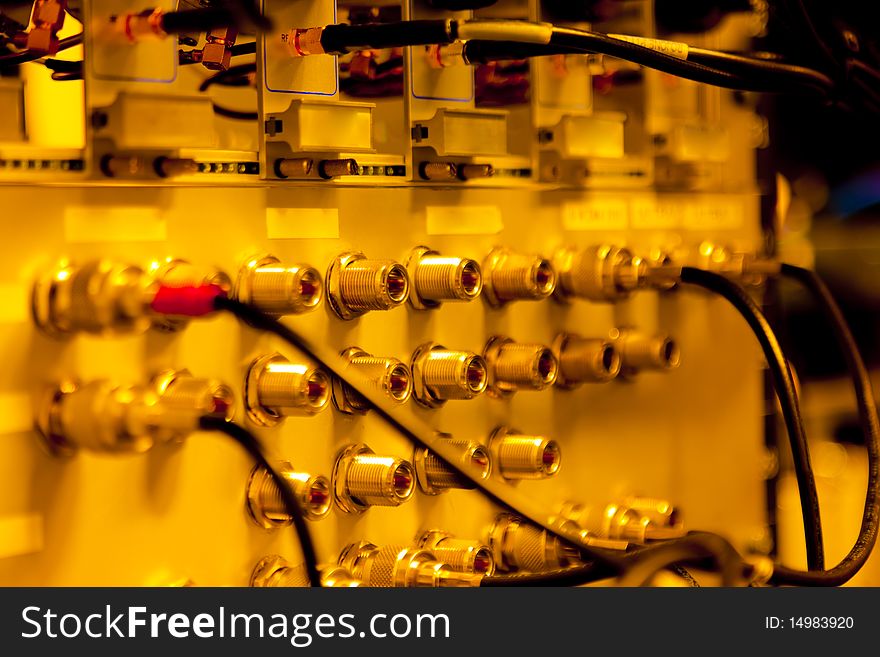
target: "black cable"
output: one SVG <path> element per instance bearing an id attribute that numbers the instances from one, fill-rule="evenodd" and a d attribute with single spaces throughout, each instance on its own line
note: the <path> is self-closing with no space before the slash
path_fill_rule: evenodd
<path id="1" fill-rule="evenodd" d="M 298 537 L 309 582 L 312 587 L 321 587 L 321 579 L 315 550 L 302 508 L 287 481 L 269 460 L 257 438 L 245 428 L 221 418 L 206 416 L 201 418 L 199 423 L 202 430 L 221 432 L 238 442 L 259 465 L 267 470 L 279 489 L 286 513 L 290 516 Z"/>
<path id="2" fill-rule="evenodd" d="M 688 60 L 711 66 L 719 67 L 724 66 L 727 71 L 745 76 L 754 75 L 765 75 L 772 79 L 814 88 L 825 95 L 831 95 L 835 89 L 835 84 L 831 77 L 820 71 L 804 66 L 789 63 L 765 56 L 758 57 L 741 54 L 690 47 Z"/>
<path id="3" fill-rule="evenodd" d="M 256 121 L 259 117 L 258 112 L 243 111 L 232 109 L 213 103 L 212 106 L 214 113 L 220 116 L 231 119 L 237 120 Z"/>
<path id="4" fill-rule="evenodd" d="M 693 533 L 683 538 L 658 544 L 638 553 L 632 564 L 619 579 L 619 587 L 645 586 L 660 571 L 682 562 L 703 559 L 710 556 L 717 565 L 722 577 L 721 585 L 728 587 L 736 585 L 743 574 L 743 560 L 729 542 L 717 535 L 708 533 Z"/>
<path id="5" fill-rule="evenodd" d="M 252 63 L 240 64 L 232 66 L 229 69 L 215 73 L 204 80 L 199 86 L 199 91 L 204 92 L 213 85 L 222 85 L 231 80 L 239 79 L 256 71 L 256 63 Z"/>
<path id="6" fill-rule="evenodd" d="M 327 25 L 321 30 L 320 43 L 325 53 L 345 54 L 351 50 L 366 49 L 379 49 L 452 43 L 455 39 L 454 28 L 457 22 L 441 20 L 412 20 L 392 23 L 374 23 L 357 25 L 341 24 Z"/>
<path id="7" fill-rule="evenodd" d="M 173 34 L 195 32 L 208 32 L 215 28 L 233 25 L 237 23 L 233 12 L 224 7 L 208 7 L 196 9 L 168 12 L 161 15 L 161 26 L 163 31 L 168 34 Z"/>
<path id="8" fill-rule="evenodd" d="M 805 535 L 808 569 L 821 571 L 824 567 L 824 553 L 818 497 L 794 381 L 783 352 L 772 328 L 757 304 L 742 287 L 718 274 L 691 267 L 682 267 L 681 272 L 682 283 L 698 286 L 720 295 L 733 305 L 748 323 L 762 347 L 779 401 L 790 442 L 794 468 L 798 485 Z"/>
<path id="9" fill-rule="evenodd" d="M 844 354 L 855 392 L 860 420 L 864 431 L 868 458 L 868 479 L 864 510 L 858 537 L 850 551 L 837 565 L 827 571 L 817 572 L 803 572 L 781 566 L 776 567 L 771 581 L 780 584 L 838 586 L 844 584 L 856 574 L 866 562 L 876 542 L 880 520 L 880 420 L 869 374 L 854 338 L 840 309 L 826 285 L 815 272 L 789 264 L 782 264 L 781 271 L 782 275 L 797 282 L 809 291 L 831 324 L 838 343 Z"/>
<path id="10" fill-rule="evenodd" d="M 688 61 L 741 77 L 740 85 L 747 85 L 751 75 L 767 77 L 767 84 L 776 81 L 785 85 L 790 84 L 808 87 L 829 96 L 834 90 L 834 81 L 821 72 L 805 67 L 782 62 L 775 58 L 748 56 L 740 54 L 689 47 Z M 468 63 L 487 63 L 492 61 L 521 59 L 562 54 L 586 53 L 585 49 L 560 46 L 494 41 L 470 40 L 463 45 L 463 56 Z M 638 62 L 645 66 L 652 67 L 649 63 Z"/>
<path id="11" fill-rule="evenodd" d="M 0 67 L 13 66 L 38 60 L 46 56 L 46 53 L 32 52 L 28 50 L 24 50 L 19 52 L 10 54 L 0 55 Z M 78 34 L 59 40 L 58 52 L 65 50 L 83 43 L 83 33 Z"/>
<path id="12" fill-rule="evenodd" d="M 816 91 L 817 87 L 812 84 L 806 88 L 803 83 L 803 71 L 799 73 L 796 80 L 778 76 L 766 76 L 769 67 L 755 64 L 748 77 L 717 66 L 722 63 L 723 57 L 715 57 L 712 65 L 684 59 L 633 43 L 606 35 L 572 28 L 554 27 L 550 45 L 566 47 L 584 52 L 606 54 L 666 73 L 698 82 L 735 90 L 765 92 L 793 91 L 805 89 Z M 711 51 L 701 51 L 704 60 Z M 741 67 L 745 62 L 737 61 Z"/>
<path id="13" fill-rule="evenodd" d="M 346 372 L 343 365 L 335 366 L 319 355 L 314 347 L 296 332 L 274 318 L 249 305 L 224 296 L 220 296 L 215 299 L 215 307 L 219 310 L 229 312 L 256 329 L 271 333 L 303 353 L 337 377 L 367 401 L 378 416 L 385 420 L 391 427 L 417 445 L 431 448 L 433 435 L 411 427 L 377 402 L 373 401 L 377 393 L 371 388 L 351 379 L 351 372 Z M 489 499 L 518 516 L 533 521 L 528 514 L 516 508 L 500 496 L 494 493 L 478 475 L 463 466 L 455 459 L 447 459 L 439 451 L 433 452 L 438 458 L 466 480 L 471 482 Z M 623 560 L 611 551 L 589 547 L 576 543 L 554 525 L 552 529 L 540 523 L 536 522 L 581 552 L 585 561 L 597 561 L 617 571 L 622 567 Z"/>
<path id="14" fill-rule="evenodd" d="M 681 566 L 676 565 L 669 568 L 672 572 L 680 577 L 692 588 L 701 588 L 700 584 L 692 574 L 685 568 Z"/>
<path id="15" fill-rule="evenodd" d="M 561 586 L 570 587 L 583 585 L 616 576 L 615 570 L 604 565 L 593 563 L 583 565 L 533 574 L 510 574 L 486 576 L 480 581 L 480 587 L 526 587 Z"/>

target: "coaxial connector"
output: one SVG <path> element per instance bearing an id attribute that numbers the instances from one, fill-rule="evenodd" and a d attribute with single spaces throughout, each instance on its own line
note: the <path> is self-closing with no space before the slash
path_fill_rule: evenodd
<path id="1" fill-rule="evenodd" d="M 559 368 L 556 385 L 565 388 L 573 388 L 585 383 L 603 383 L 613 380 L 621 371 L 621 358 L 612 341 L 595 338 L 585 338 L 574 334 L 560 333 L 554 341 L 552 351 L 558 362 Z"/>
<path id="2" fill-rule="evenodd" d="M 450 489 L 472 489 L 476 486 L 469 480 L 461 476 L 430 450 L 424 447 L 417 447 L 413 456 L 413 462 L 420 490 L 426 494 L 435 495 Z M 492 463 L 487 448 L 477 443 L 469 441 L 446 440 L 446 444 L 460 451 L 459 464 L 480 479 L 487 479 L 491 473 Z"/>
<path id="3" fill-rule="evenodd" d="M 380 547 L 367 542 L 350 544 L 341 553 L 338 564 L 344 567 L 367 586 L 374 587 L 463 587 L 479 586 L 483 574 L 456 571 L 450 565 L 439 560 L 428 550 L 397 545 Z"/>
<path id="4" fill-rule="evenodd" d="M 558 472 L 561 464 L 561 451 L 557 442 L 544 436 L 525 435 L 501 425 L 493 431 L 489 438 L 488 447 L 492 462 L 496 470 L 504 479 L 513 480 L 528 479 L 532 480 L 543 479 L 553 476 Z"/>
<path id="5" fill-rule="evenodd" d="M 539 256 L 515 253 L 506 248 L 499 247 L 490 252 L 483 263 L 483 296 L 492 307 L 500 307 L 511 301 L 522 300 L 540 300 L 548 298 L 553 292 L 557 284 L 557 274 L 550 261 Z"/>
<path id="6" fill-rule="evenodd" d="M 249 514 L 256 524 L 266 529 L 289 525 L 292 520 L 284 503 L 279 485 L 267 470 L 260 465 L 253 469 L 247 482 L 246 491 L 247 506 Z M 332 491 L 329 479 L 322 475 L 312 475 L 295 471 L 289 462 L 283 462 L 278 469 L 297 499 L 306 519 L 317 520 L 327 516 L 332 505 Z"/>
<path id="7" fill-rule="evenodd" d="M 407 269 L 412 288 L 408 299 L 413 307 L 420 310 L 437 308 L 445 301 L 472 301 L 479 296 L 483 286 L 481 269 L 476 261 L 464 258 L 440 256 L 441 254 L 424 246 L 419 246 L 412 251 L 406 262 Z"/>
<path id="8" fill-rule="evenodd" d="M 314 267 L 302 264 L 284 266 L 278 258 L 272 255 L 259 255 L 248 259 L 239 271 L 234 290 L 234 295 L 237 300 L 254 306 L 265 313 L 276 316 L 299 314 L 313 310 L 321 303 L 324 290 L 320 274 Z"/>
<path id="9" fill-rule="evenodd" d="M 543 345 L 527 343 L 518 343 L 506 336 L 494 336 L 488 341 L 483 354 L 489 371 L 488 393 L 496 397 L 507 397 L 520 390 L 543 390 L 555 383 L 558 373 L 558 362 L 551 349 Z"/>
<path id="10" fill-rule="evenodd" d="M 401 361 L 394 358 L 373 356 L 357 347 L 352 347 L 342 352 L 342 357 L 348 362 L 348 366 L 373 382 L 392 402 L 403 403 L 409 399 L 413 388 L 412 377 L 409 367 Z M 333 377 L 333 399 L 335 407 L 340 411 L 347 414 L 365 413 L 371 407 L 364 398 L 339 378 Z"/>
<path id="11" fill-rule="evenodd" d="M 558 300 L 567 301 L 576 298 L 599 302 L 611 302 L 627 298 L 639 285 L 647 265 L 625 248 L 608 245 L 600 245 L 583 249 L 571 248 L 560 249 L 554 256 L 553 263 L 559 278 L 556 293 Z"/>
<path id="12" fill-rule="evenodd" d="M 291 362 L 279 353 L 274 353 L 259 357 L 249 366 L 245 379 L 245 407 L 249 418 L 258 425 L 273 426 L 279 423 L 284 417 L 292 415 L 312 415 L 322 411 L 327 407 L 331 394 L 331 381 L 329 375 L 318 367 L 304 363 Z"/>
<path id="13" fill-rule="evenodd" d="M 420 403 L 430 408 L 438 408 L 450 400 L 468 400 L 477 397 L 486 390 L 488 383 L 488 368 L 484 358 L 474 352 L 448 350 L 441 345 L 433 343 L 422 344 L 414 353 L 411 363 L 413 379 L 413 396 Z"/>
<path id="14" fill-rule="evenodd" d="M 371 310 L 379 311 L 392 309 L 406 302 L 410 291 L 410 283 L 406 268 L 402 264 L 392 261 L 367 259 L 362 252 L 346 252 L 337 257 L 329 267 L 326 279 L 328 301 L 335 314 L 342 319 L 349 320 L 356 318 Z"/>
<path id="15" fill-rule="evenodd" d="M 382 506 L 397 507 L 412 498 L 415 487 L 415 473 L 412 465 L 406 460 L 389 456 L 376 455 L 370 448 L 362 444 L 347 446 L 338 454 L 332 477 L 334 489 L 334 500 L 337 506 L 346 513 L 361 513 L 371 506 Z"/>

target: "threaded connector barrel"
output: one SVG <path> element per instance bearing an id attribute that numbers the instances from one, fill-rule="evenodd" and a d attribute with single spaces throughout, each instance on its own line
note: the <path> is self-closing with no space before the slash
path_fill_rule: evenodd
<path id="1" fill-rule="evenodd" d="M 245 405 L 249 418 L 256 423 L 265 426 L 273 426 L 287 416 L 294 415 L 311 415 L 323 411 L 329 403 L 331 392 L 331 383 L 329 375 L 321 369 L 309 364 L 291 362 L 280 354 L 274 353 L 259 357 L 249 367 L 245 383 Z"/>
<path id="2" fill-rule="evenodd" d="M 252 471 L 247 484 L 246 495 L 250 516 L 260 526 L 267 529 L 289 525 L 292 519 L 284 503 L 279 485 L 265 468 L 257 466 Z M 332 504 L 332 491 L 329 479 L 322 475 L 312 475 L 294 471 L 290 463 L 284 462 L 278 470 L 293 491 L 306 518 L 310 520 L 317 520 L 327 516 Z"/>
<path id="3" fill-rule="evenodd" d="M 156 437 L 163 440 L 182 439 L 198 425 L 199 418 L 206 416 L 229 420 L 233 418 L 235 398 L 231 388 L 218 380 L 193 377 L 189 370 L 165 370 L 154 377 L 151 383 L 160 401 L 152 420 Z"/>
<path id="4" fill-rule="evenodd" d="M 566 388 L 572 388 L 585 383 L 603 383 L 613 380 L 621 371 L 621 358 L 612 342 L 604 339 L 586 338 L 572 334 L 563 333 L 558 335 L 553 344 L 552 350 L 558 362 L 559 368 L 556 385 Z"/>
<path id="5" fill-rule="evenodd" d="M 622 372 L 629 375 L 645 370 L 652 371 L 669 371 L 677 368 L 681 361 L 681 355 L 679 347 L 676 341 L 668 335 L 649 335 L 625 329 L 621 330 L 614 329 L 611 334 L 611 338 L 620 355 Z"/>
<path id="6" fill-rule="evenodd" d="M 417 448 L 414 454 L 413 461 L 419 486 L 423 493 L 432 495 L 440 493 L 450 489 L 474 489 L 474 484 L 457 473 L 428 448 Z M 483 446 L 475 442 L 450 440 L 446 443 L 461 450 L 460 463 L 481 479 L 485 479 L 490 475 L 492 464 L 488 450 Z"/>
<path id="7" fill-rule="evenodd" d="M 37 327 L 52 337 L 64 337 L 80 332 L 95 334 L 121 334 L 142 332 L 150 326 L 149 299 L 150 276 L 141 268 L 108 260 L 95 260 L 79 266 L 67 265 L 47 271 L 35 281 L 32 296 L 32 313 Z"/>
<path id="8" fill-rule="evenodd" d="M 512 480 L 531 479 L 543 479 L 557 474 L 561 464 L 561 451 L 557 442 L 544 436 L 525 435 L 502 426 L 495 429 L 489 439 L 489 449 L 493 465 L 503 478 Z"/>
<path id="9" fill-rule="evenodd" d="M 412 465 L 406 460 L 389 456 L 377 456 L 367 445 L 350 445 L 342 450 L 337 458 L 333 476 L 335 501 L 338 507 L 348 513 L 361 513 L 371 506 L 399 506 L 411 498 L 415 488 L 415 473 Z"/>
<path id="10" fill-rule="evenodd" d="M 567 545 L 557 537 L 514 516 L 507 514 L 499 514 L 489 531 L 489 544 L 492 549 L 498 569 L 505 571 L 541 572 L 571 566 L 580 562 L 577 550 Z"/>
<path id="11" fill-rule="evenodd" d="M 549 297 L 553 292 L 557 284 L 557 275 L 550 261 L 539 256 L 519 254 L 504 248 L 495 248 L 487 257 L 483 265 L 483 295 L 489 304 L 495 307 L 499 307 L 510 301 L 521 300 L 540 300 Z"/>
<path id="12" fill-rule="evenodd" d="M 559 250 L 555 255 L 553 262 L 559 278 L 556 293 L 561 300 L 576 298 L 602 302 L 610 302 L 626 298 L 637 288 L 644 277 L 647 265 L 627 249 L 610 245 L 601 245 L 580 249 L 568 248 Z"/>
<path id="13" fill-rule="evenodd" d="M 432 552 L 437 559 L 446 563 L 453 569 L 460 572 L 475 573 L 490 575 L 495 572 L 495 559 L 489 546 L 477 541 L 456 538 L 449 533 L 438 530 L 428 530 L 417 539 L 418 546 Z"/>
<path id="14" fill-rule="evenodd" d="M 285 559 L 278 555 L 270 555 L 260 560 L 256 565 L 251 576 L 250 587 L 293 587 L 297 588 L 310 586 L 307 572 L 304 564 L 292 565 Z M 320 567 L 321 581 L 322 587 L 361 587 L 361 582 L 357 580 L 345 569 L 339 566 Z"/>
<path id="15" fill-rule="evenodd" d="M 414 387 L 413 392 L 415 398 L 419 403 L 432 408 L 441 407 L 447 400 L 470 400 L 486 391 L 489 379 L 487 365 L 482 356 L 472 352 L 448 350 L 441 345 L 427 343 L 422 345 L 414 352 L 411 366 Z"/>
<path id="16" fill-rule="evenodd" d="M 320 304 L 324 289 L 320 274 L 314 267 L 298 264 L 288 267 L 283 266 L 277 257 L 270 255 L 251 257 L 240 269 L 234 292 L 238 300 L 255 306 L 265 313 L 277 316 L 302 313 L 313 310 Z"/>
<path id="17" fill-rule="evenodd" d="M 387 260 L 369 260 L 361 253 L 343 253 L 331 264 L 327 275 L 328 297 L 332 309 L 342 319 L 352 319 L 372 310 L 389 310 L 405 303 L 409 295 L 410 283 L 406 269 L 402 264 Z"/>
<path id="18" fill-rule="evenodd" d="M 433 554 L 427 550 L 398 545 L 393 545 L 381 547 L 365 542 L 350 545 L 343 550 L 338 564 L 345 567 L 357 578 L 370 587 L 411 587 L 478 586 L 483 574 L 457 572 L 447 564 L 437 560 Z"/>
<path id="19" fill-rule="evenodd" d="M 349 367 L 355 370 L 364 377 L 371 380 L 390 400 L 402 404 L 409 399 L 413 388 L 412 377 L 409 367 L 401 361 L 394 358 L 372 356 L 358 347 L 351 347 L 342 352 L 342 357 L 347 360 Z M 342 380 L 333 378 L 333 401 L 337 409 L 345 414 L 366 413 L 371 407 L 365 399 Z"/>
<path id="20" fill-rule="evenodd" d="M 445 257 L 427 247 L 421 246 L 413 250 L 406 263 L 412 287 L 409 299 L 414 308 L 422 310 L 438 307 L 443 301 L 471 301 L 479 296 L 483 286 L 481 268 L 475 260 L 455 257 Z"/>
<path id="21" fill-rule="evenodd" d="M 489 340 L 484 351 L 484 357 L 488 366 L 489 376 L 489 392 L 495 396 L 507 396 L 519 390 L 543 390 L 555 382 L 558 372 L 558 363 L 551 349 L 543 345 L 527 343 L 517 343 L 505 336 L 495 336 Z"/>

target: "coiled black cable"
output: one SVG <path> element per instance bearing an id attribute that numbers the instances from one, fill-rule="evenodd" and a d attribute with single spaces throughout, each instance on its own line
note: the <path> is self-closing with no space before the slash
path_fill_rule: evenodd
<path id="1" fill-rule="evenodd" d="M 779 400 L 791 447 L 794 468 L 798 485 L 805 534 L 808 569 L 813 570 L 824 570 L 824 553 L 818 495 L 809 455 L 809 450 L 801 417 L 797 393 L 792 375 L 775 333 L 757 304 L 742 287 L 719 274 L 691 267 L 681 267 L 681 282 L 704 288 L 724 298 L 733 305 L 748 323 L 762 347 L 777 396 Z"/>
<path id="2" fill-rule="evenodd" d="M 287 513 L 291 518 L 298 537 L 310 586 L 321 587 L 321 579 L 315 550 L 303 511 L 287 481 L 267 457 L 260 443 L 254 435 L 243 427 L 220 418 L 206 416 L 200 419 L 200 429 L 224 433 L 239 443 L 258 464 L 267 470 L 278 487 Z"/>
<path id="3" fill-rule="evenodd" d="M 857 539 L 848 554 L 834 568 L 817 572 L 804 572 L 781 566 L 776 566 L 771 583 L 807 586 L 839 586 L 851 579 L 866 562 L 876 542 L 880 523 L 880 421 L 869 374 L 853 336 L 839 307 L 825 284 L 815 272 L 789 264 L 783 264 L 781 268 L 782 275 L 795 281 L 809 291 L 831 324 L 838 343 L 843 353 L 854 386 L 860 420 L 863 427 L 868 457 L 868 480 L 866 497 L 860 529 Z"/>

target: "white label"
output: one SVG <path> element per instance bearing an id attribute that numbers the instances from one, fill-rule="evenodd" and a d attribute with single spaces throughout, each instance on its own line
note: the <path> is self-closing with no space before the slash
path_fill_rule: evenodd
<path id="1" fill-rule="evenodd" d="M 29 321 L 29 311 L 30 305 L 29 290 L 22 285 L 6 284 L 0 286 L 0 320 L 0 324 L 8 324 L 23 323 Z"/>
<path id="2" fill-rule="evenodd" d="M 631 43 L 674 57 L 685 60 L 689 58 L 689 46 L 685 43 L 620 34 L 608 34 L 609 37 Z"/>
<path id="3" fill-rule="evenodd" d="M 0 434 L 8 434 L 28 432 L 33 430 L 33 410 L 31 398 L 28 394 L 6 393 L 0 395 Z"/>
<path id="4" fill-rule="evenodd" d="M 100 206 L 76 206 L 65 208 L 64 215 L 65 238 L 68 242 L 79 243 L 88 243 L 162 241 L 167 240 L 167 228 L 166 221 L 157 208 L 125 206 L 112 207 Z"/>
<path id="5" fill-rule="evenodd" d="M 267 238 L 272 239 L 335 239 L 339 237 L 339 218 L 337 209 L 297 208 L 266 208 L 266 220 Z"/>
<path id="6" fill-rule="evenodd" d="M 495 206 L 456 206 L 452 207 L 438 206 L 428 206 L 426 210 L 426 230 L 428 235 L 479 235 L 498 234 L 503 230 L 503 222 L 500 209 Z"/>
<path id="7" fill-rule="evenodd" d="M 44 546 L 44 534 L 43 517 L 39 514 L 20 514 L 16 515 L 0 516 L 0 559 L 28 554 L 41 551 Z"/>
<path id="8" fill-rule="evenodd" d="M 563 229 L 570 231 L 611 230 L 625 230 L 629 224 L 629 207 L 626 201 L 622 199 L 609 199 L 605 200 L 597 200 L 584 203 L 567 203 L 563 205 L 562 215 Z"/>

